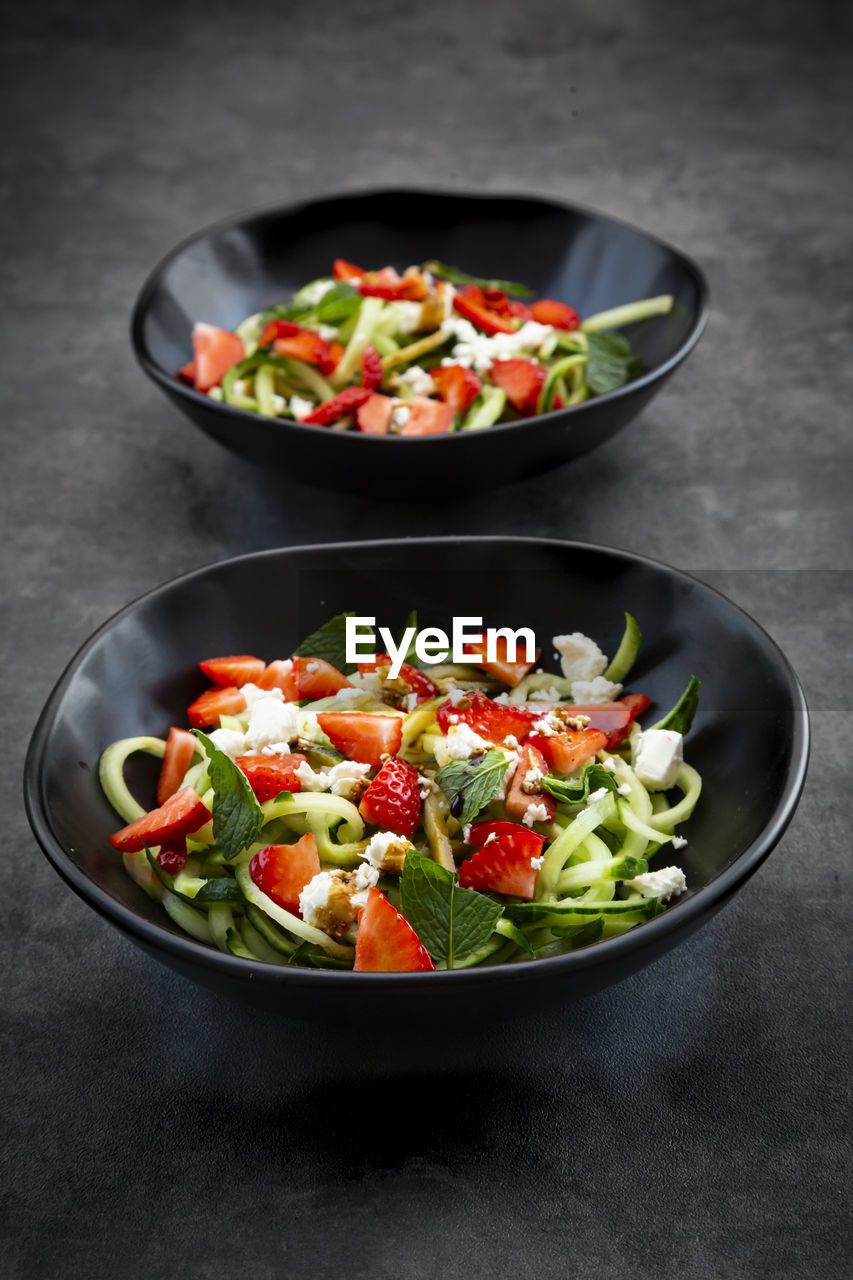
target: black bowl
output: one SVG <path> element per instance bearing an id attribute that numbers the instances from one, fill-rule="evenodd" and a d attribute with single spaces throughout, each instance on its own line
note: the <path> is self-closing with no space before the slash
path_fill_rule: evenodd
<path id="1" fill-rule="evenodd" d="M 132 346 L 144 370 L 195 424 L 226 447 L 264 466 L 278 465 L 296 479 L 337 488 L 409 493 L 442 484 L 451 466 L 464 468 L 466 489 L 485 488 L 533 475 L 585 453 L 607 440 L 639 413 L 698 341 L 707 319 L 707 285 L 699 268 L 680 252 L 649 235 L 599 213 L 547 199 L 391 190 L 347 195 L 280 207 L 219 223 L 177 246 L 155 269 L 139 294 L 132 320 Z M 174 377 L 191 355 L 191 326 L 199 319 L 232 329 L 248 315 L 283 299 L 312 278 L 328 274 L 337 255 L 373 267 L 391 263 L 400 268 L 432 258 L 451 262 L 472 273 L 522 280 L 541 294 L 568 301 L 584 315 L 646 297 L 670 292 L 676 300 L 672 313 L 630 327 L 631 342 L 648 371 L 622 388 L 563 410 L 487 430 L 421 438 L 370 436 L 263 417 L 213 401 Z"/>
<path id="2" fill-rule="evenodd" d="M 361 1022 L 369 1018 L 467 1020 L 477 1014 L 504 1014 L 579 997 L 630 975 L 682 940 L 713 915 L 758 867 L 784 833 L 801 793 L 808 755 L 808 719 L 802 691 L 788 662 L 761 628 L 725 598 L 679 571 L 626 552 L 575 543 L 534 539 L 446 538 L 278 549 L 235 558 L 187 574 L 143 596 L 104 624 L 75 656 L 51 695 L 35 730 L 26 763 L 25 795 L 30 823 L 48 859 L 77 893 L 151 955 L 205 985 L 237 998 L 302 1017 Z M 580 627 L 613 653 L 627 608 L 639 619 L 646 638 L 631 686 L 653 699 L 652 713 L 670 707 L 694 673 L 702 680 L 701 708 L 688 740 L 687 758 L 702 771 L 705 791 L 686 829 L 690 841 L 681 855 L 690 890 L 660 916 L 621 936 L 558 958 L 461 971 L 388 975 L 277 968 L 223 954 L 189 939 L 126 875 L 107 837 L 120 824 L 98 787 L 97 764 L 101 750 L 118 737 L 166 731 L 205 684 L 195 662 L 213 652 L 255 652 L 268 658 L 286 653 L 332 613 L 352 609 L 396 628 L 414 606 L 421 624 L 448 627 L 453 614 L 483 615 L 488 625 L 532 625 L 549 657 L 551 635 Z"/>

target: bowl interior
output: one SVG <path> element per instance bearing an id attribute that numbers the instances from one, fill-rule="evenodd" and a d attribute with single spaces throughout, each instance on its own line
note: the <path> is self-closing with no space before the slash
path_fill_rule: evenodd
<path id="1" fill-rule="evenodd" d="M 161 374 L 172 375 L 191 355 L 191 325 L 202 319 L 229 329 L 264 306 L 283 301 L 308 280 L 330 273 L 333 259 L 340 256 L 370 268 L 390 263 L 399 268 L 434 258 L 457 265 L 473 274 L 519 280 L 542 294 L 570 302 L 583 315 L 656 294 L 672 293 L 677 301 L 671 313 L 631 327 L 632 345 L 651 371 L 674 356 L 694 328 L 703 306 L 704 285 L 696 268 L 682 254 L 641 232 L 596 213 L 540 199 L 405 191 L 382 191 L 338 197 L 263 213 L 208 229 L 179 247 L 155 272 L 142 296 L 137 331 L 142 354 Z"/>
<path id="2" fill-rule="evenodd" d="M 164 912 L 127 878 L 107 838 L 120 824 L 99 790 L 96 763 L 103 748 L 117 738 L 138 734 L 164 735 L 171 724 L 184 724 L 186 705 L 206 684 L 196 662 L 215 653 L 251 652 L 268 659 L 288 654 L 299 640 L 337 611 L 354 610 L 396 629 L 414 607 L 420 624 L 449 628 L 454 615 L 482 616 L 487 625 L 534 626 L 546 669 L 559 670 L 549 638 L 577 628 L 596 638 L 607 653 L 616 650 L 626 608 L 640 621 L 645 643 L 629 687 L 653 698 L 649 717 L 670 707 L 693 674 L 702 680 L 701 708 L 687 743 L 687 759 L 702 771 L 705 792 L 686 830 L 689 843 L 678 855 L 693 895 L 716 879 L 758 839 L 791 798 L 792 777 L 802 765 L 806 730 L 800 690 L 784 658 L 761 630 L 732 605 L 706 587 L 660 565 L 621 553 L 574 544 L 518 539 L 428 539 L 268 551 L 221 563 L 179 579 L 134 603 L 104 626 L 72 663 L 52 697 L 35 736 L 29 764 L 30 802 L 42 813 L 51 838 L 45 847 L 65 875 L 72 865 L 86 884 L 100 887 L 112 901 L 177 934 Z M 154 770 L 141 768 L 136 780 L 142 802 L 153 803 Z M 682 910 L 686 897 L 672 907 L 669 916 Z"/>

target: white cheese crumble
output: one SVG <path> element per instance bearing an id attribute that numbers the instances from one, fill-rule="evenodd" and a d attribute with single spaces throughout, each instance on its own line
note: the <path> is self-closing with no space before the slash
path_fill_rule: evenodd
<path id="1" fill-rule="evenodd" d="M 529 696 L 529 702 L 538 701 L 559 702 L 562 695 L 558 689 L 554 686 L 533 690 Z"/>
<path id="2" fill-rule="evenodd" d="M 416 333 L 420 329 L 422 312 L 422 303 L 400 299 L 400 301 L 391 301 L 388 305 L 393 311 L 396 321 L 397 332 L 404 335 Z"/>
<path id="3" fill-rule="evenodd" d="M 673 730 L 659 729 L 650 729 L 640 733 L 633 746 L 633 766 L 638 779 L 650 790 L 666 790 L 674 785 L 683 760 L 683 739 L 681 734 Z"/>
<path id="4" fill-rule="evenodd" d="M 263 698 L 255 701 L 251 708 L 246 734 L 247 742 L 255 753 L 274 746 L 278 749 L 286 751 L 289 743 L 299 736 L 299 718 L 296 708 L 291 704 L 271 698 Z"/>
<path id="5" fill-rule="evenodd" d="M 299 896 L 299 904 L 303 920 L 309 924 L 316 924 L 319 913 L 328 907 L 330 893 L 334 880 L 330 872 L 320 872 L 304 887 Z"/>
<path id="6" fill-rule="evenodd" d="M 509 694 L 505 691 L 493 697 L 492 701 L 499 705 L 509 705 Z"/>
<path id="7" fill-rule="evenodd" d="M 622 685 L 608 681 L 604 676 L 597 676 L 590 680 L 573 680 L 571 684 L 571 691 L 572 701 L 580 705 L 587 704 L 593 705 L 615 701 L 622 692 Z"/>
<path id="8" fill-rule="evenodd" d="M 258 702 L 265 699 L 269 699 L 281 702 L 285 700 L 282 690 L 278 688 L 267 690 L 263 689 L 252 683 L 248 683 L 241 686 L 240 691 L 245 698 L 247 710 L 251 711 Z"/>
<path id="9" fill-rule="evenodd" d="M 551 737 L 562 732 L 564 726 L 558 718 L 549 713 L 549 714 L 533 723 L 532 731 L 544 737 Z"/>
<path id="10" fill-rule="evenodd" d="M 594 640 L 580 632 L 575 632 L 570 634 L 554 636 L 552 642 L 559 656 L 564 677 L 570 681 L 581 680 L 592 680 L 603 673 L 609 662 Z"/>
<path id="11" fill-rule="evenodd" d="M 672 848 L 678 850 L 686 846 L 688 842 L 686 838 L 678 835 L 672 835 L 671 840 Z"/>
<path id="12" fill-rule="evenodd" d="M 413 365 L 400 375 L 400 381 L 407 384 L 415 395 L 427 396 L 431 394 L 434 389 L 434 382 L 430 373 L 417 365 Z"/>
<path id="13" fill-rule="evenodd" d="M 335 327 L 324 323 L 320 323 L 316 330 L 321 338 L 327 342 L 336 341 L 338 332 Z"/>
<path id="14" fill-rule="evenodd" d="M 466 691 L 454 685 L 448 689 L 447 697 L 452 706 L 457 706 L 462 700 L 468 696 Z"/>
<path id="15" fill-rule="evenodd" d="M 406 695 L 403 700 L 403 705 L 406 712 L 410 714 L 415 710 L 418 704 L 418 697 L 417 693 L 413 692 Z"/>
<path id="16" fill-rule="evenodd" d="M 549 812 L 547 808 L 544 804 L 533 804 L 528 806 L 527 810 L 522 820 L 525 826 L 532 827 L 535 822 L 544 822 L 549 820 Z"/>
<path id="17" fill-rule="evenodd" d="M 233 729 L 223 728 L 218 728 L 209 733 L 209 738 L 216 748 L 232 758 L 245 754 L 248 749 L 248 742 L 245 734 Z"/>
<path id="18" fill-rule="evenodd" d="M 401 872 L 403 862 L 412 845 L 408 839 L 394 832 L 386 831 L 374 833 L 363 852 L 359 855 L 379 871 L 392 872 Z"/>
<path id="19" fill-rule="evenodd" d="M 395 401 L 390 416 L 388 426 L 388 430 L 393 433 L 400 433 L 407 422 L 411 414 L 411 408 L 402 400 Z"/>
<path id="20" fill-rule="evenodd" d="M 601 763 L 603 768 L 610 773 L 615 773 L 616 769 L 616 764 L 614 758 L 607 756 Z"/>
<path id="21" fill-rule="evenodd" d="M 316 406 L 311 400 L 297 395 L 290 396 L 289 407 L 291 412 L 297 421 L 302 421 L 313 412 Z"/>
<path id="22" fill-rule="evenodd" d="M 672 896 L 678 896 L 686 890 L 687 886 L 685 875 L 680 868 L 673 866 L 645 873 L 630 880 L 624 881 L 628 888 L 637 890 L 646 898 L 657 898 L 664 902 L 669 900 Z"/>
<path id="23" fill-rule="evenodd" d="M 631 793 L 631 787 L 629 783 L 621 783 L 617 788 L 618 794 L 622 796 L 629 796 Z"/>
<path id="24" fill-rule="evenodd" d="M 480 373 L 487 373 L 495 361 L 513 358 L 522 353 L 534 353 L 552 331 L 551 327 L 532 321 L 525 322 L 515 333 L 488 335 L 482 333 L 468 320 L 455 314 L 448 317 L 441 326 L 443 331 L 452 334 L 457 340 L 448 356 L 442 359 L 442 365 L 459 364 Z"/>
<path id="25" fill-rule="evenodd" d="M 543 864 L 544 860 L 544 856 L 540 856 L 538 857 L 531 857 L 530 862 L 531 868 L 535 870 L 540 870 Z"/>
<path id="26" fill-rule="evenodd" d="M 302 784 L 303 789 L 314 792 L 327 791 L 344 798 L 349 798 L 354 791 L 360 790 L 360 785 L 370 771 L 370 766 L 352 761 L 343 761 L 326 771 L 314 771 L 307 761 L 302 761 L 296 770 L 296 775 Z"/>
<path id="27" fill-rule="evenodd" d="M 601 787 L 588 795 L 587 799 L 587 803 L 592 804 L 602 799 L 608 795 L 608 789 L 604 787 Z"/>
<path id="28" fill-rule="evenodd" d="M 452 760 L 462 760 L 469 759 L 474 755 L 490 749 L 491 744 L 484 739 L 464 723 L 451 724 L 446 737 L 436 744 L 435 753 L 436 759 L 440 766 L 444 766 Z"/>
<path id="29" fill-rule="evenodd" d="M 504 746 L 511 750 L 518 750 L 520 745 L 518 739 L 515 735 L 510 734 L 505 737 L 503 741 Z"/>

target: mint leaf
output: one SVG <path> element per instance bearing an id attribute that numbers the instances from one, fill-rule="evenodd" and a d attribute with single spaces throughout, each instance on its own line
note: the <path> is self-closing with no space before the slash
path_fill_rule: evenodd
<path id="1" fill-rule="evenodd" d="M 596 394 L 601 394 L 618 388 L 625 384 L 633 374 L 633 359 L 628 341 L 621 333 L 588 333 L 588 360 L 586 368 L 586 381 L 590 389 Z"/>
<path id="2" fill-rule="evenodd" d="M 683 694 L 673 708 L 659 721 L 651 727 L 657 729 L 668 729 L 686 735 L 692 725 L 699 703 L 699 694 L 701 686 L 699 679 L 692 676 Z"/>
<path id="3" fill-rule="evenodd" d="M 459 888 L 454 874 L 422 854 L 412 850 L 406 857 L 400 881 L 401 910 L 434 960 L 446 962 L 448 969 L 484 945 L 491 936 L 503 910 L 501 906 L 490 898 L 473 890 Z"/>
<path id="4" fill-rule="evenodd" d="M 192 900 L 194 903 L 241 902 L 242 898 L 238 887 L 235 881 L 229 877 L 219 877 L 206 880 Z"/>
<path id="5" fill-rule="evenodd" d="M 217 749 L 208 736 L 199 730 L 192 730 L 203 746 L 208 758 L 208 773 L 214 792 L 212 811 L 214 840 L 221 855 L 226 862 L 232 861 L 257 838 L 264 820 L 261 808 L 246 777 L 230 757 Z"/>
<path id="6" fill-rule="evenodd" d="M 450 803 L 450 812 L 462 827 L 470 822 L 500 792 L 508 764 L 508 758 L 500 751 L 490 750 L 482 756 L 475 756 L 468 760 L 451 761 L 437 772 L 435 779 Z"/>
<path id="7" fill-rule="evenodd" d="M 340 280 L 326 292 L 316 307 L 316 316 L 317 322 L 333 325 L 339 325 L 349 318 L 360 307 L 362 300 L 361 294 L 350 285 Z"/>
<path id="8" fill-rule="evenodd" d="M 325 660 L 342 672 L 350 672 L 356 669 L 355 664 L 346 663 L 345 640 L 346 619 L 354 615 L 350 612 L 337 614 L 305 639 L 294 651 L 293 656 L 317 657 Z"/>
<path id="9" fill-rule="evenodd" d="M 456 267 L 433 260 L 424 264 L 424 269 L 455 285 L 472 285 L 485 290 L 490 289 L 497 290 L 520 297 L 535 297 L 535 292 L 525 285 L 507 280 L 482 278 L 471 275 Z"/>
<path id="10" fill-rule="evenodd" d="M 542 782 L 542 787 L 557 799 L 571 803 L 580 803 L 588 798 L 590 794 L 602 788 L 608 791 L 616 792 L 618 788 L 613 774 L 598 763 L 594 762 L 585 765 L 581 774 L 577 778 L 561 780 L 548 775 Z"/>

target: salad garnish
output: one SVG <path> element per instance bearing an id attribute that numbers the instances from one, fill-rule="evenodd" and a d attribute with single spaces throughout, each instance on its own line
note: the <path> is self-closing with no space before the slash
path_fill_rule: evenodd
<path id="1" fill-rule="evenodd" d="M 553 637 L 561 671 L 550 673 L 500 650 L 489 661 L 483 636 L 465 646 L 465 662 L 423 666 L 405 660 L 393 679 L 387 654 L 348 665 L 344 647 L 347 615 L 337 615 L 297 647 L 292 657 L 270 661 L 246 654 L 202 660 L 199 667 L 211 683 L 187 708 L 188 729 L 172 726 L 166 739 L 142 736 L 115 741 L 102 755 L 99 774 L 106 797 L 126 824 L 109 839 L 129 874 L 193 938 L 254 962 L 374 971 L 415 971 L 517 962 L 557 955 L 621 933 L 656 915 L 687 886 L 675 853 L 687 843 L 675 830 L 691 816 L 702 789 L 699 773 L 683 760 L 683 743 L 698 706 L 699 682 L 694 677 L 673 709 L 648 728 L 639 723 L 651 705 L 647 695 L 622 691 L 642 643 L 638 625 L 630 614 L 613 660 L 581 631 Z M 132 795 L 124 778 L 124 762 L 137 751 L 162 759 L 155 807 L 146 810 Z"/>
<path id="2" fill-rule="evenodd" d="M 583 318 L 566 302 L 536 296 L 525 284 L 475 277 L 437 260 L 406 268 L 402 275 L 391 265 L 370 271 L 336 258 L 331 276 L 310 281 L 288 301 L 247 317 L 234 332 L 200 321 L 192 329 L 193 358 L 177 374 L 209 397 L 264 416 L 374 435 L 417 436 L 476 430 L 564 408 L 621 387 L 644 369 L 621 328 L 670 311 L 674 300 L 669 294 L 638 301 Z"/>

